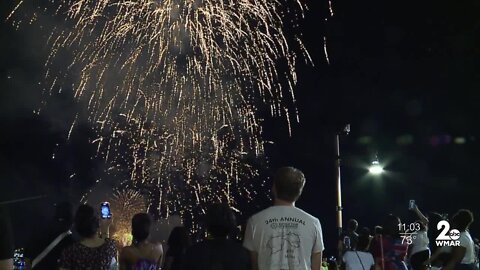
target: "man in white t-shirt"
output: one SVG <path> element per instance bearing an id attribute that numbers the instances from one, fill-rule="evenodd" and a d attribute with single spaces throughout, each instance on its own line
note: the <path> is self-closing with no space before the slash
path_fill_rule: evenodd
<path id="1" fill-rule="evenodd" d="M 456 247 L 452 247 L 451 258 L 447 264 L 442 268 L 445 270 L 476 270 L 475 262 L 474 243 L 470 235 L 468 230 L 470 226 L 473 221 L 473 213 L 469 210 L 465 209 L 461 209 L 452 217 L 451 221 L 452 227 L 460 231 L 460 238 L 457 240 L 460 241 L 460 246 Z"/>
<path id="2" fill-rule="evenodd" d="M 318 219 L 300 209 L 295 207 L 295 203 L 301 194 L 305 183 L 305 177 L 301 171 L 292 167 L 284 167 L 277 170 L 274 179 L 272 190 L 274 197 L 274 205 L 256 214 L 249 219 L 246 230 L 243 246 L 250 251 L 253 270 L 321 270 L 322 254 L 324 248 L 321 225 Z"/>

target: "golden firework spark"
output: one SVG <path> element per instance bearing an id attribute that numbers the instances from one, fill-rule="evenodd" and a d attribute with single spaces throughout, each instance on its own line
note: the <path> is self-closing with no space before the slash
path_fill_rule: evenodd
<path id="1" fill-rule="evenodd" d="M 256 195 L 249 180 L 259 173 L 251 161 L 264 156 L 259 105 L 269 108 L 271 115 L 286 117 L 289 126 L 288 100 L 294 103 L 293 87 L 296 83 L 295 67 L 298 56 L 293 51 L 284 32 L 284 17 L 287 12 L 294 13 L 287 18 L 303 17 L 304 4 L 297 0 L 64 0 L 54 5 L 56 16 L 65 18 L 65 26 L 57 27 L 48 40 L 52 50 L 46 64 L 46 77 L 51 86 L 47 94 L 57 91 L 55 86 L 68 83 L 74 73 L 73 86 L 75 100 L 88 106 L 89 119 L 94 125 L 99 137 L 92 142 L 97 145 L 98 153 L 112 164 L 112 168 L 121 167 L 130 173 L 131 187 L 148 189 L 158 202 L 157 209 L 164 217 L 174 212 L 194 216 L 206 204 L 213 201 L 227 201 L 234 207 L 238 197 L 251 198 Z M 61 73 L 57 68 L 64 59 L 65 52 L 72 54 L 72 60 Z M 309 57 L 299 37 L 294 37 L 304 59 Z M 279 73 L 278 62 L 285 63 L 286 72 Z M 14 9 L 17 14 L 23 1 Z"/>

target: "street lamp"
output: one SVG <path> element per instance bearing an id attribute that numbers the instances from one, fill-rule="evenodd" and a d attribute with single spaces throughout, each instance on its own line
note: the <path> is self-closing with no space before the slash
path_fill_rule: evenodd
<path id="1" fill-rule="evenodd" d="M 371 164 L 368 170 L 370 171 L 368 172 L 374 175 L 379 175 L 383 173 L 384 172 L 383 168 L 380 164 L 378 160 L 374 160 Z"/>
<path id="2" fill-rule="evenodd" d="M 371 164 L 368 169 L 370 174 L 375 175 L 379 175 L 383 173 L 384 171 L 383 167 L 382 166 L 379 162 L 377 158 L 371 163 Z"/>

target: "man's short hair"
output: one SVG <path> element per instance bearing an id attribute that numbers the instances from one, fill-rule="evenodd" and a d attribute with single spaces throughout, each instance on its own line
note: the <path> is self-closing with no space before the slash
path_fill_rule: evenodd
<path id="1" fill-rule="evenodd" d="M 295 202 L 300 196 L 302 192 L 305 182 L 305 177 L 303 173 L 299 170 L 295 168 L 291 167 L 282 167 L 277 170 L 274 176 L 274 182 L 275 190 L 277 198 L 286 201 L 291 202 Z"/>
<path id="2" fill-rule="evenodd" d="M 461 231 L 465 231 L 473 221 L 473 214 L 470 210 L 466 209 L 461 209 L 452 217 L 451 222 L 452 222 L 454 227 L 459 230 Z"/>

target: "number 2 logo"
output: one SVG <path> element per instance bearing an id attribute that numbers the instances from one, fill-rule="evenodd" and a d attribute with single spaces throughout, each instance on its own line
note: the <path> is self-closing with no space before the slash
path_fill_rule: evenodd
<path id="1" fill-rule="evenodd" d="M 443 220 L 439 222 L 438 221 L 437 228 L 438 230 L 442 230 L 436 239 L 437 240 L 455 240 L 459 239 L 460 236 L 460 232 L 456 229 L 454 229 L 450 230 L 450 225 L 448 221 L 444 220 Z"/>

